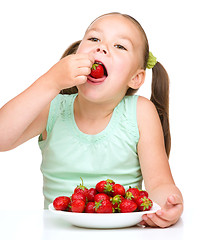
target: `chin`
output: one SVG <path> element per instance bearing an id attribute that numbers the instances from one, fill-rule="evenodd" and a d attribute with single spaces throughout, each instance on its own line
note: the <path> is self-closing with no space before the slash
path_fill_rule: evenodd
<path id="1" fill-rule="evenodd" d="M 100 90 L 102 89 L 98 90 L 100 89 L 92 89 L 87 87 L 81 86 L 78 87 L 78 92 L 79 96 L 80 96 L 86 100 L 90 102 L 96 103 L 100 103 L 104 101 L 106 97 L 106 94 L 103 94 L 105 93 Z"/>

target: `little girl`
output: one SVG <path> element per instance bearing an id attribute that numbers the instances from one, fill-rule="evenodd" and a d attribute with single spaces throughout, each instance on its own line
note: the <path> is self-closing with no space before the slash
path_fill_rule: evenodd
<path id="1" fill-rule="evenodd" d="M 44 179 L 44 185 L 43 189 L 45 201 L 45 208 L 59 195 L 70 195 L 81 176 L 84 180 L 87 187 L 94 186 L 96 182 L 110 178 L 126 187 L 133 186 L 141 187 L 142 178 L 152 200 L 160 205 L 162 209 L 153 214 L 144 214 L 141 224 L 154 227 L 167 227 L 176 223 L 180 217 L 183 209 L 183 200 L 180 192 L 173 180 L 168 161 L 170 149 L 170 135 L 168 114 L 169 90 L 169 83 L 166 71 L 150 52 L 146 35 L 139 23 L 129 15 L 117 13 L 111 13 L 100 16 L 88 27 L 82 40 L 71 45 L 64 53 L 61 60 L 23 92 L 2 107 L 0 111 L 0 150 L 4 151 L 12 149 L 32 138 L 39 135 L 39 145 L 42 152 L 42 162 L 41 169 Z M 146 67 L 151 68 L 153 73 L 151 101 L 143 97 L 133 94 L 144 84 Z M 93 78 L 90 74 L 93 63 L 101 64 L 104 68 L 104 73 L 103 77 Z"/>

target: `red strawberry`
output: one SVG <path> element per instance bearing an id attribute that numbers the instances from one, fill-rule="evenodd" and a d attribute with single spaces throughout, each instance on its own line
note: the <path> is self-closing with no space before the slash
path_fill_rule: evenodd
<path id="1" fill-rule="evenodd" d="M 125 199 L 124 197 L 120 195 L 117 195 L 113 197 L 111 201 L 112 202 L 112 206 L 115 210 L 119 210 L 119 206 L 121 202 Z"/>
<path id="2" fill-rule="evenodd" d="M 53 201 L 53 205 L 56 210 L 67 210 L 68 208 L 68 206 L 70 202 L 70 198 L 65 196 L 60 196 L 54 199 L 56 200 Z"/>
<path id="3" fill-rule="evenodd" d="M 153 205 L 153 204 L 152 200 L 144 196 L 139 196 L 136 201 L 137 206 L 139 211 L 147 211 L 151 209 Z"/>
<path id="4" fill-rule="evenodd" d="M 129 199 L 126 199 L 124 200 L 120 203 L 119 208 L 121 213 L 132 212 L 133 212 L 137 209 L 137 205 L 134 201 Z"/>
<path id="5" fill-rule="evenodd" d="M 85 213 L 95 213 L 95 202 L 88 202 L 85 208 Z"/>
<path id="6" fill-rule="evenodd" d="M 103 77 L 104 75 L 104 69 L 102 65 L 98 63 L 94 63 L 92 66 L 90 75 L 95 78 L 97 79 Z"/>
<path id="7" fill-rule="evenodd" d="M 85 194 L 86 196 L 87 194 L 87 190 L 88 190 L 83 184 L 83 180 L 81 177 L 82 184 L 81 184 L 74 189 L 74 193 L 80 193 L 80 192 Z"/>
<path id="8" fill-rule="evenodd" d="M 86 196 L 88 201 L 89 202 L 93 202 L 94 200 L 94 198 L 97 193 L 96 189 L 95 188 L 92 188 L 88 189 Z"/>
<path id="9" fill-rule="evenodd" d="M 136 201 L 137 197 L 138 198 L 140 191 L 136 188 L 130 188 L 126 191 L 125 198 L 135 201 Z"/>
<path id="10" fill-rule="evenodd" d="M 96 186 L 96 190 L 101 193 L 108 193 L 108 194 L 112 192 L 113 188 L 111 187 L 116 183 L 112 180 L 108 179 L 105 181 L 104 180 L 97 183 Z"/>
<path id="11" fill-rule="evenodd" d="M 72 201 L 77 200 L 81 200 L 85 202 L 86 204 L 86 197 L 84 193 L 80 192 L 72 194 L 71 199 Z"/>
<path id="12" fill-rule="evenodd" d="M 144 190 L 141 190 L 139 195 L 142 196 L 144 196 L 148 198 L 148 192 Z"/>
<path id="13" fill-rule="evenodd" d="M 95 202 L 95 212 L 98 213 L 113 213 L 113 210 L 111 202 L 108 200 L 102 200 L 104 201 Z"/>
<path id="14" fill-rule="evenodd" d="M 72 212 L 76 212 L 80 213 L 84 212 L 85 206 L 85 202 L 81 200 L 77 199 L 79 200 L 75 200 L 71 202 L 71 208 Z"/>
<path id="15" fill-rule="evenodd" d="M 103 193 L 99 193 L 95 195 L 94 200 L 96 202 L 102 201 L 105 200 L 110 200 L 110 198 L 107 194 Z"/>
<path id="16" fill-rule="evenodd" d="M 114 184 L 112 188 L 112 196 L 120 195 L 123 196 L 125 195 L 125 189 L 122 185 L 118 184 Z"/>

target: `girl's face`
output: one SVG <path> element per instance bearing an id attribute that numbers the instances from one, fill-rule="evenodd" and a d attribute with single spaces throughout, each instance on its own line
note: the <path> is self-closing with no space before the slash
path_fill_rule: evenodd
<path id="1" fill-rule="evenodd" d="M 81 94 L 86 98 L 91 101 L 97 102 L 115 99 L 119 101 L 123 98 L 126 92 L 129 87 L 136 88 L 135 82 L 139 81 L 140 74 L 144 79 L 145 71 L 139 67 L 142 65 L 143 38 L 140 31 L 136 25 L 130 20 L 121 15 L 115 14 L 103 16 L 97 19 L 89 26 L 79 47 L 76 53 L 87 53 L 92 55 L 96 62 L 101 62 L 104 66 L 107 72 L 105 78 L 95 79 L 88 77 L 87 82 L 79 86 L 77 86 L 80 94 Z"/>

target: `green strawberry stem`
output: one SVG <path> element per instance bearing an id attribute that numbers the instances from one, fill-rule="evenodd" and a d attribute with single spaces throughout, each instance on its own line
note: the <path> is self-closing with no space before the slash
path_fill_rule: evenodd
<path id="1" fill-rule="evenodd" d="M 104 192 L 107 193 L 114 192 L 113 189 L 112 185 L 108 183 L 107 183 L 104 188 Z"/>
<path id="2" fill-rule="evenodd" d="M 99 207 L 103 206 L 102 205 L 102 201 L 104 200 L 100 200 L 99 202 L 95 202 L 95 206 L 94 207 L 96 211 L 100 208 Z"/>
<path id="3" fill-rule="evenodd" d="M 97 70 L 95 69 L 97 68 L 99 64 L 93 64 L 91 69 L 93 70 Z"/>
<path id="4" fill-rule="evenodd" d="M 83 185 L 83 180 L 80 176 L 80 178 L 82 182 L 82 187 Z"/>
<path id="5" fill-rule="evenodd" d="M 78 185 L 80 186 L 77 185 L 77 187 L 83 190 L 85 190 L 87 188 L 83 185 L 83 180 L 80 176 L 80 178 L 82 182 L 82 184 Z"/>
<path id="6" fill-rule="evenodd" d="M 142 199 L 142 203 L 143 204 L 139 205 L 143 207 L 143 211 L 144 211 L 153 205 L 152 204 L 152 203 L 148 198 L 144 197 Z"/>

